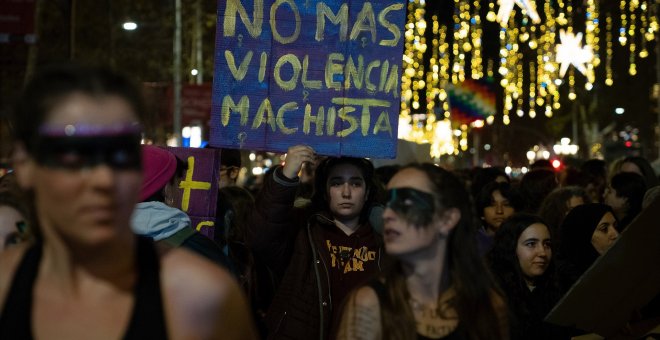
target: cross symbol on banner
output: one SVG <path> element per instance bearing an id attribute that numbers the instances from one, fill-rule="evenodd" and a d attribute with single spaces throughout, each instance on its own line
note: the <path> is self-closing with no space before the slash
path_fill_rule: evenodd
<path id="1" fill-rule="evenodd" d="M 187 158 L 188 164 L 188 171 L 187 169 L 185 180 L 181 181 L 179 185 L 179 189 L 183 189 L 182 204 L 182 209 L 185 213 L 188 211 L 190 198 L 191 190 L 208 190 L 212 187 L 210 182 L 193 181 L 192 179 L 194 171 L 195 159 L 191 156 Z"/>

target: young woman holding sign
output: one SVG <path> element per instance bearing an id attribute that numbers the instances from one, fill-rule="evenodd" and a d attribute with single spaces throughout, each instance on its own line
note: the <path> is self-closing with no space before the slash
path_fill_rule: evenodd
<path id="1" fill-rule="evenodd" d="M 374 182 L 374 169 L 369 160 L 345 157 L 324 159 L 318 166 L 315 173 L 315 191 L 309 206 L 301 209 L 293 208 L 299 182 L 298 174 L 304 163 L 315 161 L 315 154 L 313 148 L 303 145 L 289 147 L 284 166 L 275 168 L 272 176 L 266 179 L 262 190 L 256 197 L 256 212 L 249 226 L 248 241 L 256 260 L 268 266 L 275 274 L 280 283 L 266 318 L 270 339 L 326 339 L 331 337 L 333 324 L 337 321 L 341 303 L 350 290 L 380 272 L 382 241 L 369 222 L 369 213 L 380 189 Z"/>

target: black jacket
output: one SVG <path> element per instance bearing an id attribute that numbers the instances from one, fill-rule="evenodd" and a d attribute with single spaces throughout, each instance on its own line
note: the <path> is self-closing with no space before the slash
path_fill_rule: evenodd
<path id="1" fill-rule="evenodd" d="M 278 287 L 266 317 L 269 334 L 268 339 L 299 339 L 303 340 L 318 339 L 323 340 L 329 338 L 332 326 L 340 312 L 340 302 L 333 295 L 333 290 L 346 291 L 350 288 L 355 288 L 375 275 L 379 273 L 382 250 L 382 238 L 369 224 L 363 225 L 351 237 L 344 234 L 345 242 L 351 247 L 333 247 L 334 241 L 338 238 L 337 228 L 327 212 L 315 212 L 308 209 L 295 209 L 294 204 L 298 182 L 289 180 L 282 175 L 281 168 L 276 168 L 272 177 L 267 178 L 261 191 L 256 198 L 256 209 L 248 228 L 248 244 L 255 256 L 255 260 L 267 265 L 275 274 L 278 281 Z M 346 250 L 340 256 L 338 248 Z M 359 251 L 363 246 L 367 247 L 365 252 Z"/>

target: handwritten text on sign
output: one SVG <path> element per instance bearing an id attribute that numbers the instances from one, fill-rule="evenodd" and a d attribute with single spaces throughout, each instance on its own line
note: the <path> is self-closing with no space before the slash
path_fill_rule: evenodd
<path id="1" fill-rule="evenodd" d="M 405 11 L 404 0 L 345 1 L 277 0 L 219 0 L 211 132 L 211 145 L 219 147 L 245 148 L 284 152 L 289 146 L 300 143 L 310 144 L 320 154 L 335 155 L 366 156 L 377 158 L 391 158 L 395 157 L 398 121 L 403 37 L 402 33 Z"/>

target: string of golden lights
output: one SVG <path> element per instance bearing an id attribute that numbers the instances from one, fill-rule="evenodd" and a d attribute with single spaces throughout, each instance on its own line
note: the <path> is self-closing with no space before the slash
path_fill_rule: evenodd
<path id="1" fill-rule="evenodd" d="M 503 91 L 503 111 L 500 119 L 504 125 L 511 124 L 511 112 L 522 118 L 526 113 L 530 118 L 536 117 L 538 108 L 546 117 L 553 118 L 553 112 L 560 109 L 560 86 L 568 86 L 568 99 L 576 100 L 576 70 L 583 76 L 585 90 L 591 91 L 597 79 L 595 69 L 604 64 L 604 82 L 608 87 L 614 84 L 612 65 L 613 45 L 616 41 L 622 46 L 629 46 L 629 74 L 633 76 L 637 73 L 637 60 L 648 57 L 647 43 L 654 40 L 658 31 L 656 7 L 651 0 L 620 0 L 618 8 L 620 17 L 615 21 L 621 26 L 615 27 L 614 13 L 609 10 L 602 14 L 598 0 L 587 0 L 580 3 L 584 10 L 579 12 L 585 25 L 573 25 L 577 20 L 573 0 L 544 1 L 540 8 L 534 0 L 488 0 L 485 10 L 486 2 L 477 0 L 454 0 L 454 10 L 451 23 L 441 22 L 436 14 L 430 17 L 431 23 L 426 23 L 426 0 L 409 0 L 403 60 L 402 95 L 399 137 L 416 143 L 431 143 L 431 156 L 438 157 L 445 154 L 456 154 L 467 150 L 467 137 L 470 128 L 494 123 L 494 116 L 470 124 L 452 118 L 447 88 L 462 83 L 468 79 L 479 80 L 493 78 L 495 72 L 499 73 L 499 85 Z M 485 20 L 500 23 L 498 60 L 485 59 L 482 40 L 484 29 L 481 12 L 486 12 Z M 601 55 L 601 26 L 605 28 L 604 55 Z M 515 11 L 522 11 L 517 17 Z"/>

